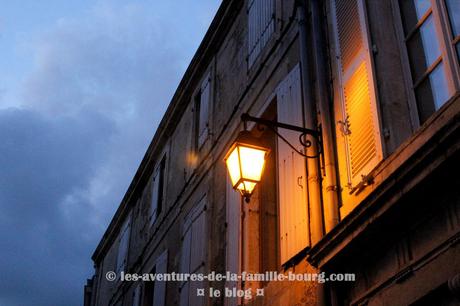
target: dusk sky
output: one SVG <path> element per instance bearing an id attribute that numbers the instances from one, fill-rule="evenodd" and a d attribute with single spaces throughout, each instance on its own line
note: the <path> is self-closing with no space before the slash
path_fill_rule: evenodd
<path id="1" fill-rule="evenodd" d="M 159 122 L 182 76 L 220 4 L 219 0 L 132 1 L 122 0 L 76 0 L 72 1 L 52 0 L 24 0 L 18 1 L 0 0 L 0 276 L 0 306 L 61 306 L 82 305 L 84 283 L 93 271 L 91 256 L 125 192 L 143 156 Z"/>

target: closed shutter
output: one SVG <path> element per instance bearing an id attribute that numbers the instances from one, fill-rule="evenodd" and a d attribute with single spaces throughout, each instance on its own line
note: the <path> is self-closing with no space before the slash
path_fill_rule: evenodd
<path id="1" fill-rule="evenodd" d="M 127 262 L 128 253 L 130 236 L 131 228 L 131 215 L 130 213 L 124 222 L 121 228 L 119 236 L 119 242 L 117 258 L 117 272 L 121 272 L 122 271 L 126 268 Z"/>
<path id="2" fill-rule="evenodd" d="M 193 217 L 192 230 L 192 241 L 194 242 L 194 246 L 192 247 L 191 252 L 190 268 L 192 273 L 198 270 L 204 265 L 206 256 L 206 211 L 204 210 L 205 204 L 205 198 L 199 203 L 198 209 L 195 213 Z"/>
<path id="3" fill-rule="evenodd" d="M 268 42 L 272 34 L 274 33 L 275 23 L 274 13 L 275 9 L 275 4 L 274 0 L 250 0 L 248 3 L 248 48 L 249 46 L 248 55 L 248 65 L 251 67 L 264 47 Z"/>
<path id="4" fill-rule="evenodd" d="M 157 212 L 158 207 L 160 187 L 160 167 L 158 167 L 154 174 L 152 182 L 151 206 L 150 209 L 150 221 L 152 225 L 155 221 L 158 213 Z"/>
<path id="5" fill-rule="evenodd" d="M 278 136 L 278 166 L 280 222 L 280 247 L 281 263 L 283 264 L 301 251 L 309 245 L 308 218 L 307 209 L 306 186 L 306 159 L 297 153 Z M 278 121 L 281 122 L 299 126 L 303 126 L 302 103 L 300 76 L 299 65 L 297 65 L 282 82 L 277 89 L 277 103 Z M 300 151 L 304 150 L 298 139 L 300 133 L 293 131 L 281 129 L 277 131 Z"/>
<path id="6" fill-rule="evenodd" d="M 204 273 L 204 267 L 206 259 L 206 249 L 207 245 L 206 228 L 206 197 L 204 197 L 190 213 L 185 220 L 184 225 L 181 260 L 181 273 Z M 189 306 L 202 305 L 205 297 L 197 296 L 197 288 L 204 288 L 204 283 L 199 281 L 188 281 L 190 282 L 185 282 L 181 285 L 180 304 L 184 306 L 189 305 Z"/>
<path id="7" fill-rule="evenodd" d="M 201 86 L 200 93 L 199 119 L 198 133 L 198 149 L 202 146 L 206 140 L 208 136 L 209 118 L 209 108 L 211 95 L 210 74 L 208 73 L 203 82 Z"/>
<path id="8" fill-rule="evenodd" d="M 190 264 L 191 242 L 191 231 L 190 227 L 192 222 L 186 222 L 189 220 L 186 220 L 183 233 L 182 240 L 181 260 L 180 265 L 180 273 L 190 273 Z M 180 284 L 180 306 L 189 306 L 189 282 L 184 282 Z"/>
<path id="9" fill-rule="evenodd" d="M 241 216 L 241 197 L 240 193 L 234 190 L 232 186 L 230 177 L 227 174 L 226 195 L 226 215 L 227 231 L 226 236 L 227 240 L 226 249 L 226 271 L 239 274 L 240 272 L 240 238 L 241 232 L 240 228 Z M 234 306 L 238 305 L 238 297 L 230 297 L 225 299 L 225 305 L 230 306 Z M 235 288 L 239 289 L 237 281 L 231 281 L 227 280 L 226 287 L 231 289 Z"/>
<path id="10" fill-rule="evenodd" d="M 373 76 L 364 6 L 363 0 L 332 0 L 334 11 L 333 15 L 341 92 L 341 119 L 338 126 L 339 132 L 345 139 L 345 148 L 348 182 L 345 184 L 352 187 L 357 185 L 362 181 L 362 177 L 368 174 L 382 159 L 382 148 L 374 82 Z"/>
<path id="11" fill-rule="evenodd" d="M 166 286 L 166 281 L 155 281 L 154 287 L 154 291 L 153 306 L 164 306 L 165 304 Z M 156 261 L 155 266 L 155 273 L 158 274 L 163 274 L 167 273 L 167 267 L 168 253 L 166 249 L 158 258 Z"/>

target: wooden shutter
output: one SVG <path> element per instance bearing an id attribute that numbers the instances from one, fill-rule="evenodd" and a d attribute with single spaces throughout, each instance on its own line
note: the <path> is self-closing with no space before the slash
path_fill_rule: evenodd
<path id="1" fill-rule="evenodd" d="M 152 225 L 155 221 L 157 216 L 157 212 L 160 188 L 160 176 L 161 170 L 160 172 L 160 167 L 159 167 L 155 170 L 152 182 L 151 206 L 150 209 L 150 221 Z"/>
<path id="2" fill-rule="evenodd" d="M 305 158 L 298 154 L 281 139 L 278 136 L 278 170 L 280 225 L 280 249 L 281 263 L 283 264 L 309 245 L 309 236 L 307 206 L 306 189 L 306 163 Z M 300 76 L 299 64 L 297 65 L 282 82 L 277 89 L 277 103 L 278 121 L 294 125 L 303 126 L 302 103 Z M 304 149 L 298 141 L 299 133 L 289 130 L 279 129 L 278 132 L 300 151 Z"/>
<path id="3" fill-rule="evenodd" d="M 204 273 L 204 267 L 207 253 L 206 250 L 207 245 L 206 226 L 206 198 L 205 196 L 189 214 L 184 221 L 184 226 L 182 238 L 182 249 L 180 269 L 181 269 L 181 273 Z M 203 305 L 204 299 L 202 296 L 197 296 L 197 288 L 203 288 L 203 283 L 198 281 L 190 281 L 181 284 L 180 301 L 181 306 Z"/>
<path id="4" fill-rule="evenodd" d="M 191 243 L 191 220 L 186 220 L 184 226 L 182 237 L 182 247 L 181 254 L 180 269 L 180 273 L 190 273 L 190 265 Z M 189 305 L 189 282 L 183 282 L 180 286 L 180 306 L 185 306 Z"/>
<path id="5" fill-rule="evenodd" d="M 226 221 L 227 225 L 226 240 L 226 271 L 233 273 L 240 273 L 241 261 L 240 263 L 241 258 L 240 253 L 241 247 L 240 242 L 241 244 L 241 196 L 239 192 L 233 189 L 229 175 L 227 175 L 226 192 Z M 225 299 L 225 305 L 230 306 L 234 306 L 238 305 L 238 297 L 230 297 Z M 239 289 L 237 281 L 231 281 L 227 280 L 226 287 L 231 289 L 235 288 Z"/>
<path id="6" fill-rule="evenodd" d="M 153 306 L 164 306 L 165 304 L 166 286 L 167 282 L 165 281 L 155 281 L 154 287 L 154 291 Z M 158 274 L 162 274 L 167 273 L 167 268 L 168 252 L 166 249 L 157 259 L 155 265 L 155 273 Z"/>
<path id="7" fill-rule="evenodd" d="M 345 185 L 355 186 L 361 182 L 362 176 L 366 175 L 383 159 L 378 112 L 369 45 L 364 5 L 363 0 L 333 0 L 332 4 L 337 56 L 341 94 L 341 119 L 338 126 L 338 135 L 342 135 L 345 139 L 344 150 L 345 148 L 348 181 Z"/>
<path id="8" fill-rule="evenodd" d="M 203 82 L 201 86 L 200 93 L 199 119 L 198 130 L 198 149 L 202 146 L 206 140 L 208 136 L 209 118 L 209 108 L 211 95 L 210 74 L 208 73 Z"/>
<path id="9" fill-rule="evenodd" d="M 274 32 L 275 24 L 274 14 L 275 8 L 275 4 L 274 0 L 250 0 L 248 3 L 248 44 L 249 48 L 248 53 L 248 64 L 250 68 L 264 47 L 268 42 L 271 36 Z"/>
<path id="10" fill-rule="evenodd" d="M 131 221 L 131 215 L 130 213 L 124 222 L 120 230 L 119 238 L 119 242 L 117 258 L 117 272 L 119 272 L 124 270 L 127 264 L 127 259 L 129 244 L 130 237 Z"/>

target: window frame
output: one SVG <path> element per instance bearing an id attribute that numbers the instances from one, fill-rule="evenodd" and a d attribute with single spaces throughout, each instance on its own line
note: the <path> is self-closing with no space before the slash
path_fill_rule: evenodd
<path id="1" fill-rule="evenodd" d="M 399 48 L 401 52 L 403 74 L 405 81 L 406 92 L 408 97 L 408 104 L 412 125 L 416 131 L 423 123 L 419 114 L 419 107 L 415 91 L 416 87 L 430 76 L 430 73 L 442 63 L 444 64 L 444 71 L 446 79 L 447 93 L 449 97 L 439 109 L 434 111 L 429 117 L 443 108 L 452 97 L 459 92 L 460 86 L 460 73 L 459 62 L 456 58 L 456 52 L 448 38 L 452 36 L 452 32 L 450 26 L 450 22 L 445 2 L 445 0 L 430 0 L 431 7 L 429 10 L 410 31 L 408 35 L 405 34 L 403 22 L 403 14 L 401 9 L 400 0 L 392 0 L 393 14 L 396 34 Z M 438 38 L 441 56 L 429 67 L 427 67 L 425 73 L 418 80 L 414 80 L 412 74 L 409 54 L 406 37 L 411 37 L 430 16 L 432 16 L 434 28 Z M 428 118 L 425 122 L 429 121 Z"/>
<path id="2" fill-rule="evenodd" d="M 443 30 L 443 35 L 447 51 L 447 53 L 450 58 L 449 62 L 450 68 L 454 77 L 452 80 L 456 89 L 453 94 L 453 95 L 460 90 L 460 52 L 457 56 L 457 51 L 455 45 L 460 43 L 460 34 L 455 37 L 453 35 L 452 23 L 451 23 L 446 2 L 448 0 L 441 0 L 440 2 L 436 1 L 436 8 L 439 13 L 441 29 Z"/>

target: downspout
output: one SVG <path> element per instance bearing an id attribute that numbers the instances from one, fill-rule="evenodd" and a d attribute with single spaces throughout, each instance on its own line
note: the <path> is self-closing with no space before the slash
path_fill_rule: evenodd
<path id="1" fill-rule="evenodd" d="M 323 16 L 319 0 L 310 0 L 311 15 L 312 21 L 312 38 L 314 58 L 314 67 L 316 79 L 316 94 L 322 131 L 323 153 L 324 169 L 325 175 L 323 183 L 323 202 L 325 229 L 326 234 L 339 223 L 338 189 L 337 180 L 337 174 L 334 151 L 332 116 L 329 103 L 330 99 L 327 83 L 327 73 L 328 69 L 325 56 L 326 52 L 322 28 Z M 319 284 L 318 292 L 319 305 L 335 305 L 334 299 L 330 300 L 333 295 L 332 289 L 324 283 Z"/>
<path id="2" fill-rule="evenodd" d="M 334 151 L 333 134 L 332 130 L 333 126 L 331 122 L 332 115 L 330 111 L 329 100 L 329 96 L 327 88 L 327 76 L 328 66 L 326 66 L 324 43 L 322 24 L 322 12 L 320 7 L 319 0 L 310 0 L 312 20 L 312 32 L 314 56 L 314 66 L 316 78 L 316 89 L 323 140 L 323 146 L 324 166 L 325 176 L 323 184 L 324 190 L 323 197 L 324 207 L 325 229 L 326 233 L 328 232 L 338 224 L 339 220 L 338 193 L 336 165 L 335 160 Z"/>
<path id="3" fill-rule="evenodd" d="M 299 29 L 301 71 L 302 81 L 302 89 L 305 118 L 305 127 L 311 129 L 317 129 L 316 113 L 316 109 L 312 94 L 310 71 L 312 70 L 308 55 L 308 50 L 306 16 L 305 12 L 306 8 L 304 1 L 298 1 L 297 12 L 297 17 Z M 324 231 L 322 206 L 321 201 L 321 193 L 320 170 L 318 158 L 306 158 L 307 170 L 308 199 L 310 210 L 310 216 L 309 220 L 310 224 L 311 246 L 315 244 L 322 238 Z M 307 155 L 316 155 L 318 148 L 316 141 L 312 141 L 312 145 L 306 150 Z"/>

